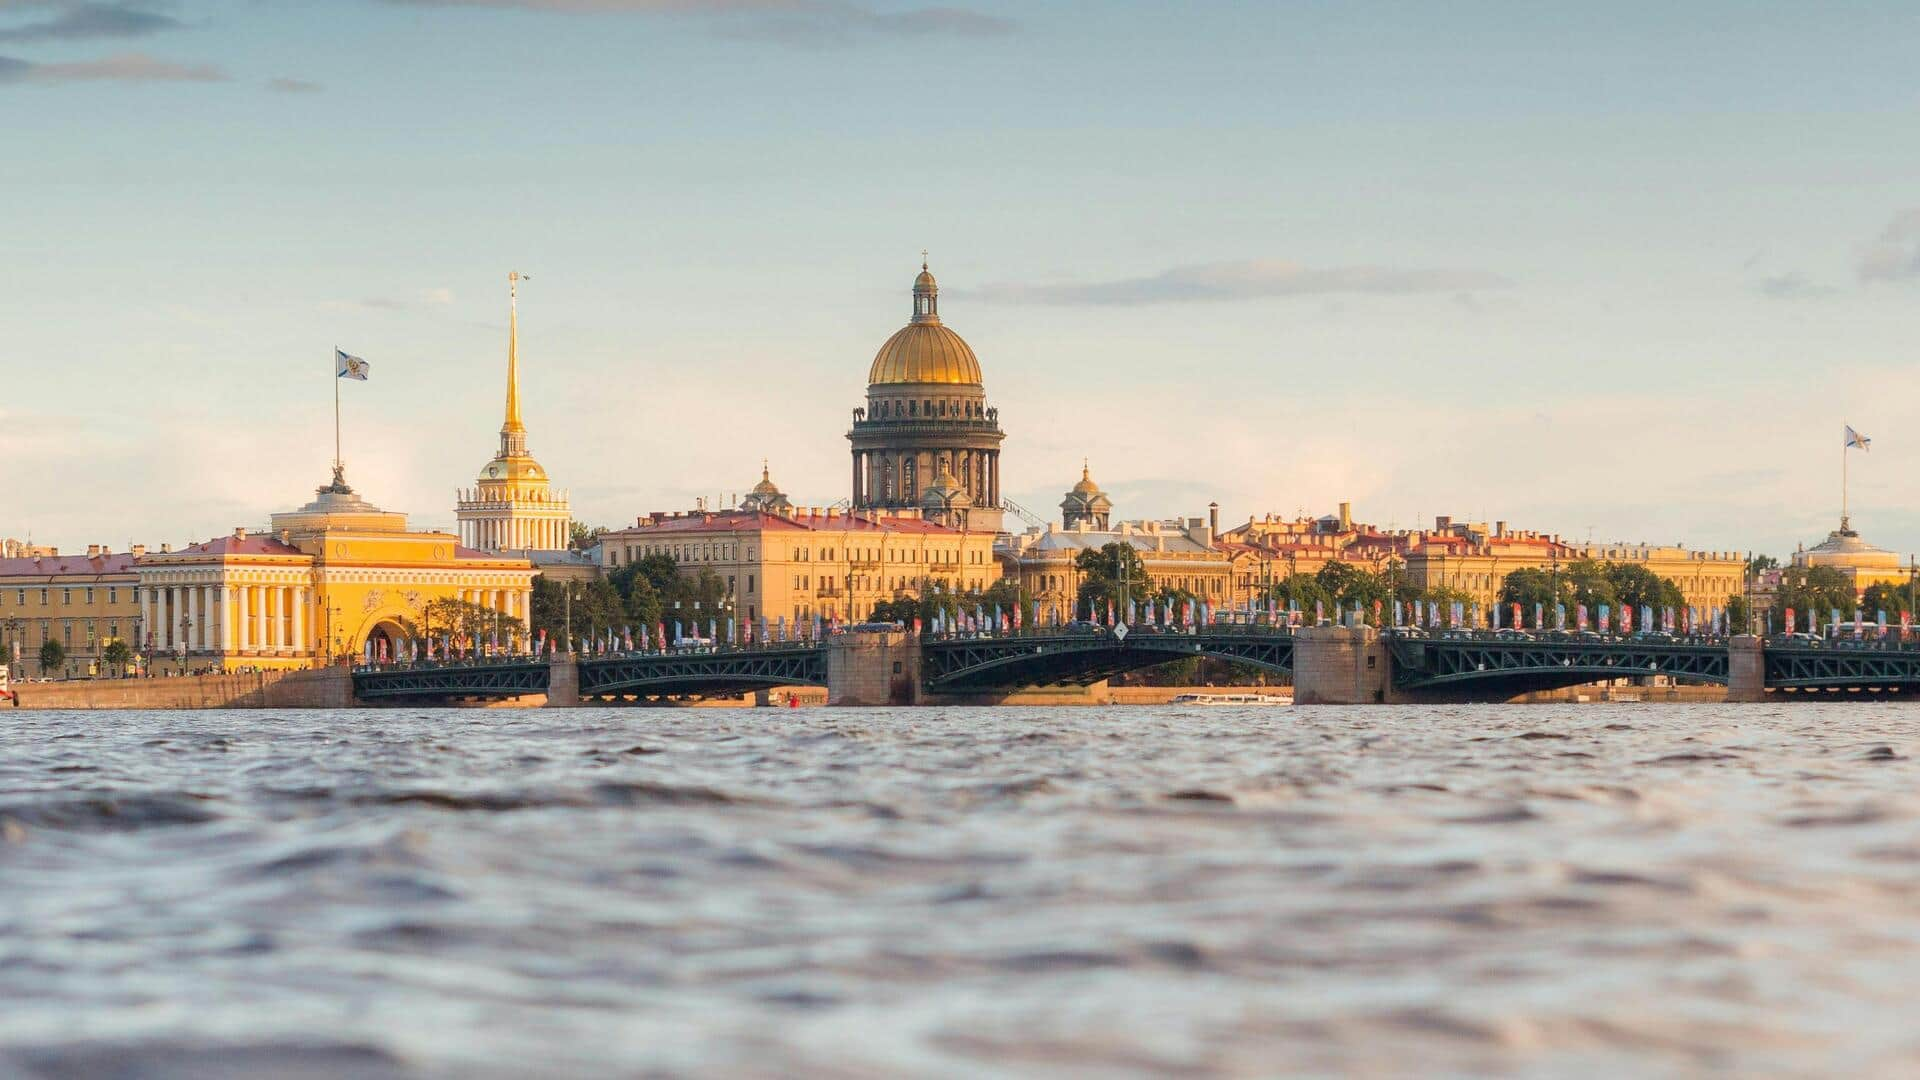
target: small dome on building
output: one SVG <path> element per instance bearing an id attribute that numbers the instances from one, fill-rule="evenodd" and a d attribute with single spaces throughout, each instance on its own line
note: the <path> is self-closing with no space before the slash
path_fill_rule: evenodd
<path id="1" fill-rule="evenodd" d="M 1106 530 L 1109 526 L 1112 502 L 1091 478 L 1089 465 L 1083 461 L 1082 477 L 1066 495 L 1061 504 L 1062 524 L 1067 528 L 1071 529 L 1083 524 L 1095 530 Z"/>
<path id="2" fill-rule="evenodd" d="M 741 501 L 740 508 L 744 510 L 755 510 L 770 513 L 784 513 L 790 511 L 792 507 L 791 502 L 771 479 L 767 463 L 763 460 L 762 478 Z"/>

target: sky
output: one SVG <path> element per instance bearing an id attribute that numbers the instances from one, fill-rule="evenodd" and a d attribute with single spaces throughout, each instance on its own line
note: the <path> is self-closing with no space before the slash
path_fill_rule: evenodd
<path id="1" fill-rule="evenodd" d="M 1881 547 L 1920 552 L 1920 436 L 1904 423 L 1920 357 L 1920 9 L 1909 3 L 1087 3 L 975 0 L 0 0 L 0 371 L 0 534 L 74 548 L 204 540 L 305 502 L 329 472 L 336 344 L 372 363 L 372 380 L 341 386 L 348 477 L 369 500 L 437 527 L 495 450 L 504 388 L 507 272 L 520 270 L 522 393 L 532 448 L 590 525 L 744 492 L 765 460 L 795 502 L 825 506 L 848 496 L 847 426 L 875 349 L 905 321 L 923 248 L 942 286 L 941 314 L 976 350 L 1003 427 L 1006 494 L 1048 518 L 1086 459 L 1123 517 L 1326 513 L 1344 499 L 1361 519 L 1404 529 L 1444 514 L 1585 538 L 1785 553 L 1836 526 L 1845 423 L 1874 439 L 1849 461 L 1853 525 Z"/>

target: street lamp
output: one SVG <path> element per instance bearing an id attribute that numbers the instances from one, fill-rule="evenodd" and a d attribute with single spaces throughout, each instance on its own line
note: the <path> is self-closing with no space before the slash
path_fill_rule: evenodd
<path id="1" fill-rule="evenodd" d="M 178 662 L 180 669 L 179 675 L 185 675 L 189 640 L 189 631 L 192 624 L 191 617 L 183 614 L 180 619 L 180 635 L 178 647 Z"/>

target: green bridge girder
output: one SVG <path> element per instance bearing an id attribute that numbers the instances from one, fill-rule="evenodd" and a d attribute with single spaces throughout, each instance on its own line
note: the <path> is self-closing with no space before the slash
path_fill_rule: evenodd
<path id="1" fill-rule="evenodd" d="M 730 649 L 707 653 L 628 654 L 582 659 L 579 663 L 579 694 L 584 699 L 607 696 L 736 694 L 791 685 L 827 685 L 827 649 L 810 643 L 791 643 L 756 649 Z"/>
<path id="2" fill-rule="evenodd" d="M 1548 689 L 1608 679 L 1662 675 L 1689 682 L 1726 685 L 1729 677 L 1730 656 L 1727 647 L 1721 643 L 1608 641 L 1591 642 L 1484 638 L 1418 638 L 1388 636 L 1395 686 L 1406 690 L 1482 687 Z"/>
<path id="3" fill-rule="evenodd" d="M 1122 636 L 1106 630 L 1071 633 L 1031 633 L 1005 637 L 929 639 L 922 644 L 922 680 L 927 690 L 937 692 L 995 691 L 1030 686 L 1061 685 L 1086 686 L 1128 671 L 1198 656 L 1248 663 L 1282 674 L 1291 674 L 1295 646 L 1291 633 L 1271 628 L 1222 628 L 1190 633 L 1136 629 Z"/>

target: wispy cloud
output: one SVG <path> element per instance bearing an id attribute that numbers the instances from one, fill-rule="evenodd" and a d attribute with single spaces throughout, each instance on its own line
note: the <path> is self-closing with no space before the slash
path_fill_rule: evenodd
<path id="1" fill-rule="evenodd" d="M 64 41 L 139 37 L 179 28 L 184 25 L 179 19 L 129 2 L 77 2 L 60 5 L 43 2 L 9 4 L 0 2 L 0 11 L 56 7 L 52 15 L 22 25 L 0 28 L 0 42 Z"/>
<path id="2" fill-rule="evenodd" d="M 392 310 L 396 311 L 449 306 L 455 302 L 455 294 L 452 289 L 444 287 L 434 287 L 420 290 L 411 296 L 382 296 L 365 298 L 358 302 L 358 306 L 380 310 Z"/>
<path id="3" fill-rule="evenodd" d="M 1254 298 L 1340 294 L 1401 294 L 1440 293 L 1463 294 L 1509 287 L 1512 282 L 1497 274 L 1469 269 L 1421 269 L 1384 266 L 1310 267 L 1278 259 L 1217 262 L 1176 267 L 1151 276 L 1082 283 L 1042 284 L 1016 283 L 988 284 L 969 294 L 993 302 L 1072 305 L 1139 305 L 1232 300 Z"/>
<path id="4" fill-rule="evenodd" d="M 163 60 L 141 53 L 125 53 L 93 60 L 53 63 L 38 63 L 7 57 L 0 57 L 0 84 L 45 83 L 87 81 L 155 82 L 225 82 L 229 77 L 220 69 L 210 65 L 181 64 Z"/>
<path id="5" fill-rule="evenodd" d="M 961 7 L 935 6 L 889 11 L 846 0 L 382 0 L 388 4 L 418 7 L 481 8 L 580 15 L 609 14 L 704 17 L 716 22 L 716 29 L 725 36 L 811 45 L 838 43 L 866 36 L 911 37 L 985 37 L 1006 34 L 1014 29 L 1013 20 Z"/>
<path id="6" fill-rule="evenodd" d="M 1764 277 L 1754 286 L 1758 292 L 1769 298 L 1791 300 L 1820 298 L 1832 295 L 1837 291 L 1833 288 L 1815 281 L 1804 274 L 1796 271 Z"/>
<path id="7" fill-rule="evenodd" d="M 297 94 L 318 92 L 324 89 L 323 85 L 319 83 L 301 79 L 286 77 L 278 77 L 268 80 L 266 85 L 269 90 L 282 93 L 293 93 Z"/>
<path id="8" fill-rule="evenodd" d="M 1896 281 L 1920 278 L 1920 207 L 1898 213 L 1883 230 L 1879 238 L 1864 251 L 1857 265 L 1858 276 L 1864 281 Z"/>

